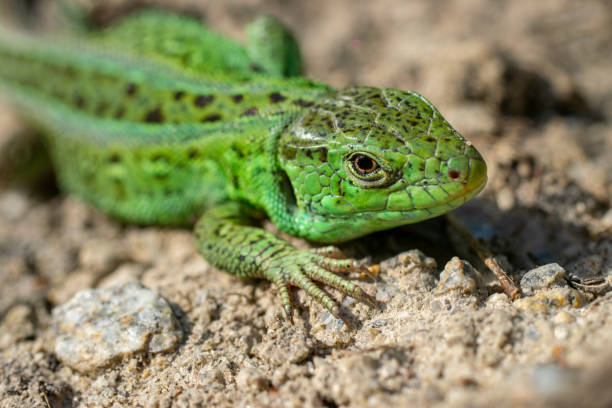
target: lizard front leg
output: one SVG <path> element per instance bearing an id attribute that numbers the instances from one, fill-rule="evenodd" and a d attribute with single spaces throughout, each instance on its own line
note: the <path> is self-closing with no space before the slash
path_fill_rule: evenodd
<path id="1" fill-rule="evenodd" d="M 251 60 L 267 73 L 275 77 L 291 77 L 300 75 L 302 72 L 302 67 L 301 56 L 298 44 L 288 28 L 285 27 L 280 21 L 273 17 L 264 15 L 257 18 L 247 26 L 248 45 L 247 51 Z"/>
<path id="2" fill-rule="evenodd" d="M 265 230 L 249 225 L 249 219 L 243 215 L 239 203 L 230 203 L 212 209 L 202 216 L 196 225 L 195 230 L 197 248 L 206 260 L 216 267 L 238 276 L 264 278 L 270 280 L 278 289 L 283 308 L 288 318 L 292 320 L 292 306 L 289 290 L 290 285 L 301 288 L 326 308 L 337 318 L 341 319 L 350 327 L 348 323 L 341 314 L 340 306 L 313 282 L 317 281 L 336 288 L 346 294 L 375 306 L 375 301 L 359 286 L 333 273 L 355 271 L 364 268 L 354 259 L 335 259 L 324 254 L 317 250 L 300 250 Z"/>

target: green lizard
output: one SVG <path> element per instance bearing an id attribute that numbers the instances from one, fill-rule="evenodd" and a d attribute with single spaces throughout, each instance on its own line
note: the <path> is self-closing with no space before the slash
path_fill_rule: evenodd
<path id="1" fill-rule="evenodd" d="M 338 243 L 373 232 L 439 216 L 473 198 L 486 184 L 486 166 L 479 152 L 450 126 L 433 105 L 416 92 L 355 86 L 340 90 L 300 77 L 300 55 L 293 37 L 274 19 L 263 17 L 248 26 L 249 44 L 246 48 L 212 31 L 193 19 L 148 10 L 125 18 L 105 29 L 81 34 L 85 39 L 38 38 L 8 30 L 0 30 L 0 94 L 46 131 L 46 141 L 61 187 L 117 218 L 144 225 L 187 225 L 195 223 L 196 248 L 212 265 L 238 276 L 267 278 L 277 287 L 286 316 L 292 317 L 289 285 L 300 287 L 337 317 L 342 318 L 339 304 L 313 282 L 319 281 L 367 303 L 373 300 L 358 285 L 337 275 L 362 268 L 354 259 L 340 259 L 332 246 L 302 251 L 256 225 L 265 215 L 283 232 L 318 243 Z"/>

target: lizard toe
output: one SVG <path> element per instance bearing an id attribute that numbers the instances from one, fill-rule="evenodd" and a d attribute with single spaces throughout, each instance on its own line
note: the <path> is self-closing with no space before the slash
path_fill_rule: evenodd
<path id="1" fill-rule="evenodd" d="M 320 304 L 324 307 L 336 318 L 342 320 L 347 327 L 352 330 L 353 328 L 346 318 L 342 315 L 340 305 L 314 283 L 309 276 L 299 270 L 293 270 L 290 274 L 290 283 L 295 286 L 299 287 L 305 291 L 308 295 L 312 297 Z"/>
<path id="2" fill-rule="evenodd" d="M 325 247 L 314 248 L 310 250 L 312 252 L 317 255 L 328 258 L 336 259 L 340 259 L 345 258 L 345 257 L 343 253 L 338 247 L 332 246 L 323 246 Z"/>
<path id="3" fill-rule="evenodd" d="M 378 307 L 372 297 L 365 292 L 362 288 L 354 283 L 331 272 L 317 265 L 306 265 L 303 271 L 312 279 L 325 284 L 331 286 L 352 297 L 359 300 Z"/>
<path id="4" fill-rule="evenodd" d="M 275 285 L 278 291 L 279 295 L 281 299 L 281 304 L 284 312 L 288 320 L 294 325 L 293 314 L 293 306 L 289 290 L 289 286 L 287 282 L 284 277 L 280 277 L 274 281 L 274 285 Z"/>

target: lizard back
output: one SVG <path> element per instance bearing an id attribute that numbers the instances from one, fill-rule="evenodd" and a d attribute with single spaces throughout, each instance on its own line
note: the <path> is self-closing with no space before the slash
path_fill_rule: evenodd
<path id="1" fill-rule="evenodd" d="M 0 90 L 31 119 L 43 126 L 61 186 L 116 216 L 139 223 L 183 224 L 191 221 L 194 215 L 232 194 L 232 171 L 258 147 L 252 137 L 272 137 L 284 121 L 330 91 L 328 87 L 303 78 L 278 78 L 259 71 L 242 47 L 209 30 L 197 22 L 177 16 L 146 13 L 79 41 L 47 39 L 43 40 L 8 31 L 0 32 Z"/>

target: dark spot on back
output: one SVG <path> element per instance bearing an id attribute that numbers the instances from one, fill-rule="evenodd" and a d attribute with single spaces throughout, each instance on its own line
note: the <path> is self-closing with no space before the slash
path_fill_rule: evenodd
<path id="1" fill-rule="evenodd" d="M 281 102 L 287 99 L 286 98 L 286 97 L 282 95 L 278 92 L 273 92 L 269 94 L 269 98 L 270 102 L 275 103 Z"/>
<path id="2" fill-rule="evenodd" d="M 250 107 L 252 108 L 249 108 L 242 113 L 241 116 L 253 116 L 258 114 L 258 109 L 254 107 Z"/>
<path id="3" fill-rule="evenodd" d="M 126 91 L 125 89 L 126 95 L 131 96 L 135 94 L 137 90 L 137 85 L 133 83 L 129 83 L 126 87 Z"/>
<path id="4" fill-rule="evenodd" d="M 124 117 L 125 111 L 124 107 L 119 107 L 115 113 L 114 117 L 117 119 L 120 119 Z"/>
<path id="5" fill-rule="evenodd" d="M 217 113 L 213 113 L 206 116 L 202 119 L 202 122 L 214 122 L 219 121 L 222 117 L 221 115 Z"/>
<path id="6" fill-rule="evenodd" d="M 235 103 L 239 103 L 243 101 L 244 97 L 242 94 L 237 94 L 232 96 L 232 99 Z"/>
<path id="7" fill-rule="evenodd" d="M 184 95 L 184 92 L 182 91 L 176 91 L 174 94 L 174 100 L 178 101 L 182 99 Z"/>
<path id="8" fill-rule="evenodd" d="M 169 162 L 169 160 L 167 156 L 163 153 L 155 153 L 155 154 L 151 156 L 151 160 L 156 162 L 165 161 L 165 162 Z"/>
<path id="9" fill-rule="evenodd" d="M 113 180 L 114 185 L 115 195 L 120 200 L 125 198 L 126 196 L 126 190 L 122 180 L 118 179 L 114 179 L 116 180 Z"/>
<path id="10" fill-rule="evenodd" d="M 249 67 L 250 70 L 254 72 L 263 72 L 263 68 L 260 66 L 256 64 L 251 64 Z"/>
<path id="11" fill-rule="evenodd" d="M 159 123 L 163 122 L 163 115 L 160 107 L 157 107 L 157 108 L 148 112 L 146 116 L 145 117 L 145 122 L 150 123 Z"/>
<path id="12" fill-rule="evenodd" d="M 231 147 L 232 151 L 234 151 L 238 157 L 242 158 L 245 157 L 245 153 L 241 150 L 240 146 L 236 144 L 233 144 Z"/>
<path id="13" fill-rule="evenodd" d="M 199 153 L 198 149 L 194 148 L 190 148 L 187 153 L 189 158 L 193 159 L 199 155 Z"/>
<path id="14" fill-rule="evenodd" d="M 85 103 L 85 101 L 82 95 L 77 94 L 74 98 L 74 103 L 77 108 L 81 109 L 84 107 Z"/>
<path id="15" fill-rule="evenodd" d="M 200 107 L 204 107 L 208 105 L 213 102 L 215 96 L 211 95 L 198 95 L 194 100 L 194 102 L 195 106 Z"/>
<path id="16" fill-rule="evenodd" d="M 154 177 L 159 180 L 165 180 L 170 176 L 166 173 L 157 173 L 153 175 L 155 176 Z"/>
<path id="17" fill-rule="evenodd" d="M 76 71 L 74 67 L 72 66 L 66 66 L 64 69 L 64 74 L 68 77 L 73 77 L 76 75 Z M 55 70 L 55 66 L 51 66 L 48 68 L 53 68 L 51 69 Z"/>
<path id="18" fill-rule="evenodd" d="M 435 142 L 436 140 L 435 138 L 430 136 L 431 137 L 427 137 L 425 140 L 429 142 Z"/>
<path id="19" fill-rule="evenodd" d="M 118 153 L 114 153 L 109 156 L 108 161 L 111 163 L 116 163 L 120 162 L 121 158 L 119 154 Z"/>
<path id="20" fill-rule="evenodd" d="M 298 99 L 292 102 L 292 103 L 298 106 L 305 107 L 310 107 L 314 105 L 314 102 L 301 99 Z"/>

